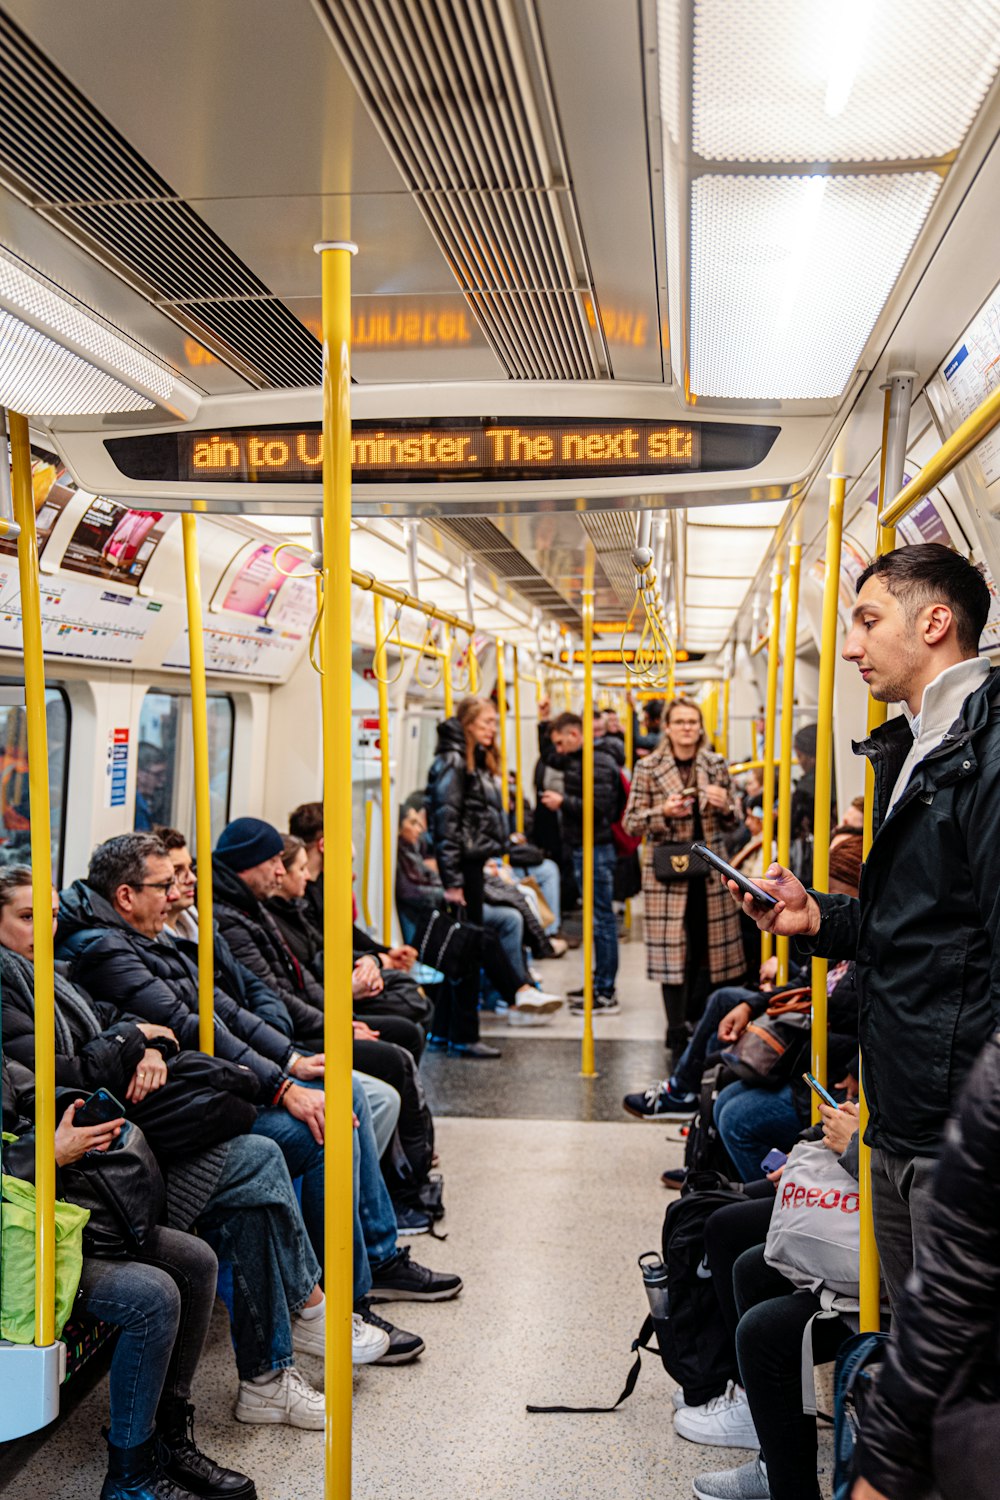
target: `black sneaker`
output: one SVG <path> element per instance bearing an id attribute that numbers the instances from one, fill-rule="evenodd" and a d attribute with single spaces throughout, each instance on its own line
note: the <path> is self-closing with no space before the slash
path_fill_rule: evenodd
<path id="1" fill-rule="evenodd" d="M 573 989 L 566 992 L 567 999 L 571 1001 L 576 1000 L 582 1000 L 584 996 L 584 989 L 582 988 Z"/>
<path id="2" fill-rule="evenodd" d="M 502 1056 L 501 1050 L 481 1040 L 476 1042 L 466 1043 L 450 1043 L 448 1047 L 449 1055 L 478 1059 L 495 1059 Z"/>
<path id="3" fill-rule="evenodd" d="M 374 1313 L 369 1298 L 363 1298 L 355 1304 L 354 1310 L 364 1322 L 381 1330 L 389 1335 L 390 1342 L 388 1351 L 373 1363 L 382 1364 L 403 1364 L 415 1361 L 425 1350 L 425 1343 L 419 1335 L 402 1330 Z"/>
<path id="4" fill-rule="evenodd" d="M 624 1110 L 639 1119 L 656 1121 L 668 1117 L 678 1117 L 691 1118 L 697 1112 L 699 1100 L 696 1094 L 684 1094 L 671 1089 L 669 1079 L 652 1085 L 642 1093 L 636 1093 L 625 1096 L 623 1103 Z"/>
<path id="5" fill-rule="evenodd" d="M 683 1188 L 687 1177 L 687 1168 L 679 1169 L 668 1169 L 661 1174 L 661 1182 L 664 1187 L 673 1190 L 679 1190 Z"/>
<path id="6" fill-rule="evenodd" d="M 394 1202 L 393 1206 L 397 1224 L 398 1233 L 405 1236 L 425 1234 L 431 1229 L 431 1216 L 421 1208 L 411 1207 Z"/>
<path id="7" fill-rule="evenodd" d="M 595 993 L 592 1006 L 593 1014 L 602 1014 L 609 1015 L 619 1013 L 621 1007 L 615 994 L 607 994 Z M 585 1008 L 585 1003 L 582 995 L 571 1000 L 569 1008 L 571 1015 L 583 1015 Z"/>
<path id="8" fill-rule="evenodd" d="M 409 1246 L 399 1249 L 393 1258 L 372 1270 L 372 1285 L 369 1296 L 371 1302 L 378 1303 L 397 1300 L 430 1302 L 448 1300 L 458 1295 L 464 1287 L 461 1278 L 455 1275 L 435 1272 L 411 1260 Z"/>

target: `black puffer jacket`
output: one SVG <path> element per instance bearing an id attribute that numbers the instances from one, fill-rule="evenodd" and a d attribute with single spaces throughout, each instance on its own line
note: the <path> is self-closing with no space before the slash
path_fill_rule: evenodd
<path id="1" fill-rule="evenodd" d="M 621 778 L 621 768 L 615 756 L 609 752 L 606 736 L 594 743 L 594 845 L 607 845 L 613 842 L 611 827 L 620 817 L 625 805 L 626 797 Z M 564 781 L 563 801 L 560 809 L 563 842 L 571 849 L 581 849 L 583 844 L 583 748 L 560 756 L 547 738 L 543 744 L 543 758 L 547 764 L 563 773 Z"/>
<path id="2" fill-rule="evenodd" d="M 994 1035 L 981 1053 L 966 1084 L 956 1118 L 949 1122 L 935 1181 L 935 1197 L 904 1298 L 894 1320 L 894 1332 L 873 1405 L 866 1411 L 859 1452 L 859 1473 L 891 1500 L 918 1500 L 935 1478 L 947 1494 L 997 1494 L 996 1442 L 1000 1426 L 1000 1035 Z M 949 1473 L 935 1472 L 932 1444 L 935 1417 L 941 1415 L 946 1393 L 950 1402 L 972 1400 L 965 1451 L 948 1443 Z"/>
<path id="3" fill-rule="evenodd" d="M 309 969 L 299 964 L 285 943 L 273 917 L 243 881 L 219 862 L 213 861 L 213 911 L 220 931 L 237 961 L 283 1001 L 290 1015 L 295 1039 L 305 1046 L 322 1046 L 323 1022 L 323 987 Z"/>
<path id="4" fill-rule="evenodd" d="M 95 1036 L 77 1026 L 73 1015 L 62 1016 L 72 1041 L 69 1052 L 60 1047 L 60 1028 L 57 1028 L 55 1063 L 56 1086 L 77 1089 L 87 1093 L 104 1086 L 118 1099 L 123 1099 L 149 1044 L 135 1023 L 120 1016 L 114 1006 L 90 1001 L 97 1021 L 103 1029 Z M 35 1015 L 32 994 L 26 993 L 9 972 L 5 972 L 2 981 L 2 1040 L 4 1054 L 34 1073 Z"/>
<path id="5" fill-rule="evenodd" d="M 199 1044 L 197 964 L 167 935 L 155 939 L 142 936 L 119 917 L 109 902 L 81 880 L 61 893 L 56 954 L 69 962 L 71 979 L 123 1012 L 172 1029 L 182 1048 L 197 1049 Z M 223 940 L 215 946 L 216 971 L 214 1048 L 217 1056 L 249 1066 L 261 1081 L 261 1101 L 267 1104 L 286 1075 L 284 1070 L 293 1050 L 288 1040 L 232 997 L 243 990 L 241 972 Z"/>
<path id="6" fill-rule="evenodd" d="M 504 855 L 508 840 L 508 826 L 498 782 L 487 770 L 480 749 L 476 753 L 476 768 L 471 771 L 467 769 L 465 735 L 458 718 L 450 718 L 438 726 L 436 756 L 429 770 L 426 806 L 429 832 L 442 884 L 446 889 L 463 887 L 462 862 L 482 862 Z"/>
<path id="7" fill-rule="evenodd" d="M 860 1038 L 870 1116 L 867 1141 L 892 1153 L 932 1156 L 938 1154 L 945 1124 L 975 1058 L 1000 1020 L 1000 672 L 995 671 L 971 696 L 943 742 L 918 765 L 889 817 L 883 816 L 913 738 L 906 719 L 891 720 L 855 749 L 872 759 L 875 773 L 875 838 L 862 874 L 859 900 L 843 896 L 816 896 L 824 920 L 816 938 L 799 941 L 800 950 L 835 958 L 856 958 L 860 1009 Z"/>

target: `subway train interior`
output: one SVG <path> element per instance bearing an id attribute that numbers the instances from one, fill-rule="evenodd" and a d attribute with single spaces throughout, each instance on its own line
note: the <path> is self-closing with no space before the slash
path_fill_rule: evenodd
<path id="1" fill-rule="evenodd" d="M 924 736 L 920 696 L 886 690 L 859 640 L 873 589 L 910 621 L 890 583 L 866 571 L 890 556 L 961 568 L 979 642 L 958 653 L 990 683 L 1000 659 L 1000 0 L 0 0 L 0 1041 L 4 1052 L 0 1489 L 8 1500 L 901 1500 L 944 1472 L 912 1479 L 863 1465 L 834 1387 L 834 1341 L 813 1331 L 818 1419 L 798 1404 L 802 1329 L 786 1317 L 754 1368 L 765 1297 L 820 1312 L 825 1270 L 751 1296 L 705 1258 L 682 1278 L 663 1216 L 719 1177 L 727 1208 L 781 1204 L 800 1130 L 832 1127 L 807 1089 L 740 1059 L 722 988 L 771 1026 L 764 980 L 790 992 L 796 1027 L 767 1045 L 830 1088 L 851 1125 L 831 1169 L 854 1269 L 833 1308 L 843 1340 L 891 1325 L 900 1305 L 884 1265 L 881 1303 L 867 1118 L 895 1085 L 922 1094 L 894 1046 L 835 1048 L 835 960 L 757 927 L 751 894 L 741 912 L 689 846 L 764 878 L 772 857 L 817 892 L 856 892 L 885 809 L 858 743 L 885 722 Z M 241 1124 L 190 1114 L 202 1083 L 183 1083 L 190 1052 L 252 1081 Z M 787 1101 L 739 1150 L 712 1089 Z M 123 1229 L 113 1159 L 143 1149 L 147 1172 Z M 665 1297 L 633 1395 L 612 1411 L 645 1317 Z M 215 1163 L 198 1218 L 177 1216 L 192 1160 Z M 950 593 L 918 648 L 949 664 Z M 99 1072 L 100 1049 L 138 1047 L 135 1073 Z M 228 1199 L 237 1147 L 261 1149 Z M 75 1100 L 95 1101 L 93 1127 L 73 1127 Z M 69 1231 L 74 1182 L 91 1226 Z"/>

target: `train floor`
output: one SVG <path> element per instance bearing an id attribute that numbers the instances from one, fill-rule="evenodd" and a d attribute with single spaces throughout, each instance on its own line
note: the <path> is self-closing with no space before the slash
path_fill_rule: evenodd
<path id="1" fill-rule="evenodd" d="M 483 1026 L 505 1049 L 496 1063 L 428 1056 L 423 1067 L 436 1114 L 447 1210 L 444 1241 L 409 1239 L 416 1260 L 463 1275 L 466 1288 L 455 1302 L 433 1305 L 395 1303 L 382 1311 L 426 1339 L 426 1352 L 414 1366 L 355 1369 L 353 1497 L 366 1500 L 683 1500 L 695 1475 L 745 1461 L 744 1450 L 695 1447 L 672 1430 L 671 1383 L 655 1355 L 646 1355 L 635 1393 L 616 1413 L 605 1415 L 531 1415 L 525 1404 L 609 1404 L 618 1395 L 632 1361 L 629 1347 L 647 1310 L 635 1258 L 658 1245 L 668 1195 L 658 1182 L 661 1171 L 682 1161 L 677 1127 L 631 1121 L 621 1110 L 621 1094 L 659 1077 L 663 1066 L 663 1024 L 658 989 L 645 979 L 643 944 L 633 941 L 622 945 L 619 1016 L 601 1018 L 597 1027 L 597 1081 L 579 1078 L 580 1021 L 563 1015 L 548 1028 L 515 1032 L 492 1018 Z M 323 1434 L 237 1424 L 232 1416 L 236 1380 L 225 1311 L 218 1304 L 195 1392 L 199 1438 L 206 1451 L 254 1476 L 260 1500 L 322 1500 Z M 102 1481 L 107 1387 L 102 1378 L 1 1488 L 7 1500 L 96 1500 Z M 580 981 L 580 953 L 543 965 L 547 987 L 565 989 Z M 828 1496 L 832 1457 L 829 1428 L 820 1432 L 821 1483 Z M 304 1372 L 320 1386 L 322 1365 L 304 1360 Z"/>

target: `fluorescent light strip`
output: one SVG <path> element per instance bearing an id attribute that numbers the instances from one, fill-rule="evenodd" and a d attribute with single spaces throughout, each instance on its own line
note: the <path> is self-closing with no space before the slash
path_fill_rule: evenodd
<path id="1" fill-rule="evenodd" d="M 820 193 L 816 177 L 704 176 L 693 181 L 691 193 L 691 387 L 700 396 L 751 399 L 823 399 L 841 395 L 932 204 L 942 180 L 934 172 L 827 177 Z M 802 233 L 803 215 L 810 216 L 809 233 Z"/>
<path id="2" fill-rule="evenodd" d="M 5 249 L 0 246 L 0 302 L 10 311 L 20 314 L 51 336 L 70 341 L 84 357 L 88 355 L 114 370 L 125 382 L 132 381 L 164 401 L 170 397 L 175 382 L 169 371 L 142 353 L 132 344 L 115 332 L 103 321 L 52 285 Z"/>
<path id="3" fill-rule="evenodd" d="M 757 0 L 751 5 L 726 4 L 724 0 L 696 0 L 694 11 L 692 130 L 694 152 L 709 160 L 769 162 L 853 162 L 937 159 L 959 148 L 1000 66 L 1000 0 L 952 0 L 830 0 L 823 4 L 805 4 L 800 0 Z M 659 0 L 660 45 L 670 44 L 672 6 Z"/>
<path id="4" fill-rule="evenodd" d="M 154 403 L 13 315 L 0 309 L 0 404 L 27 416 L 88 415 L 153 409 Z"/>

